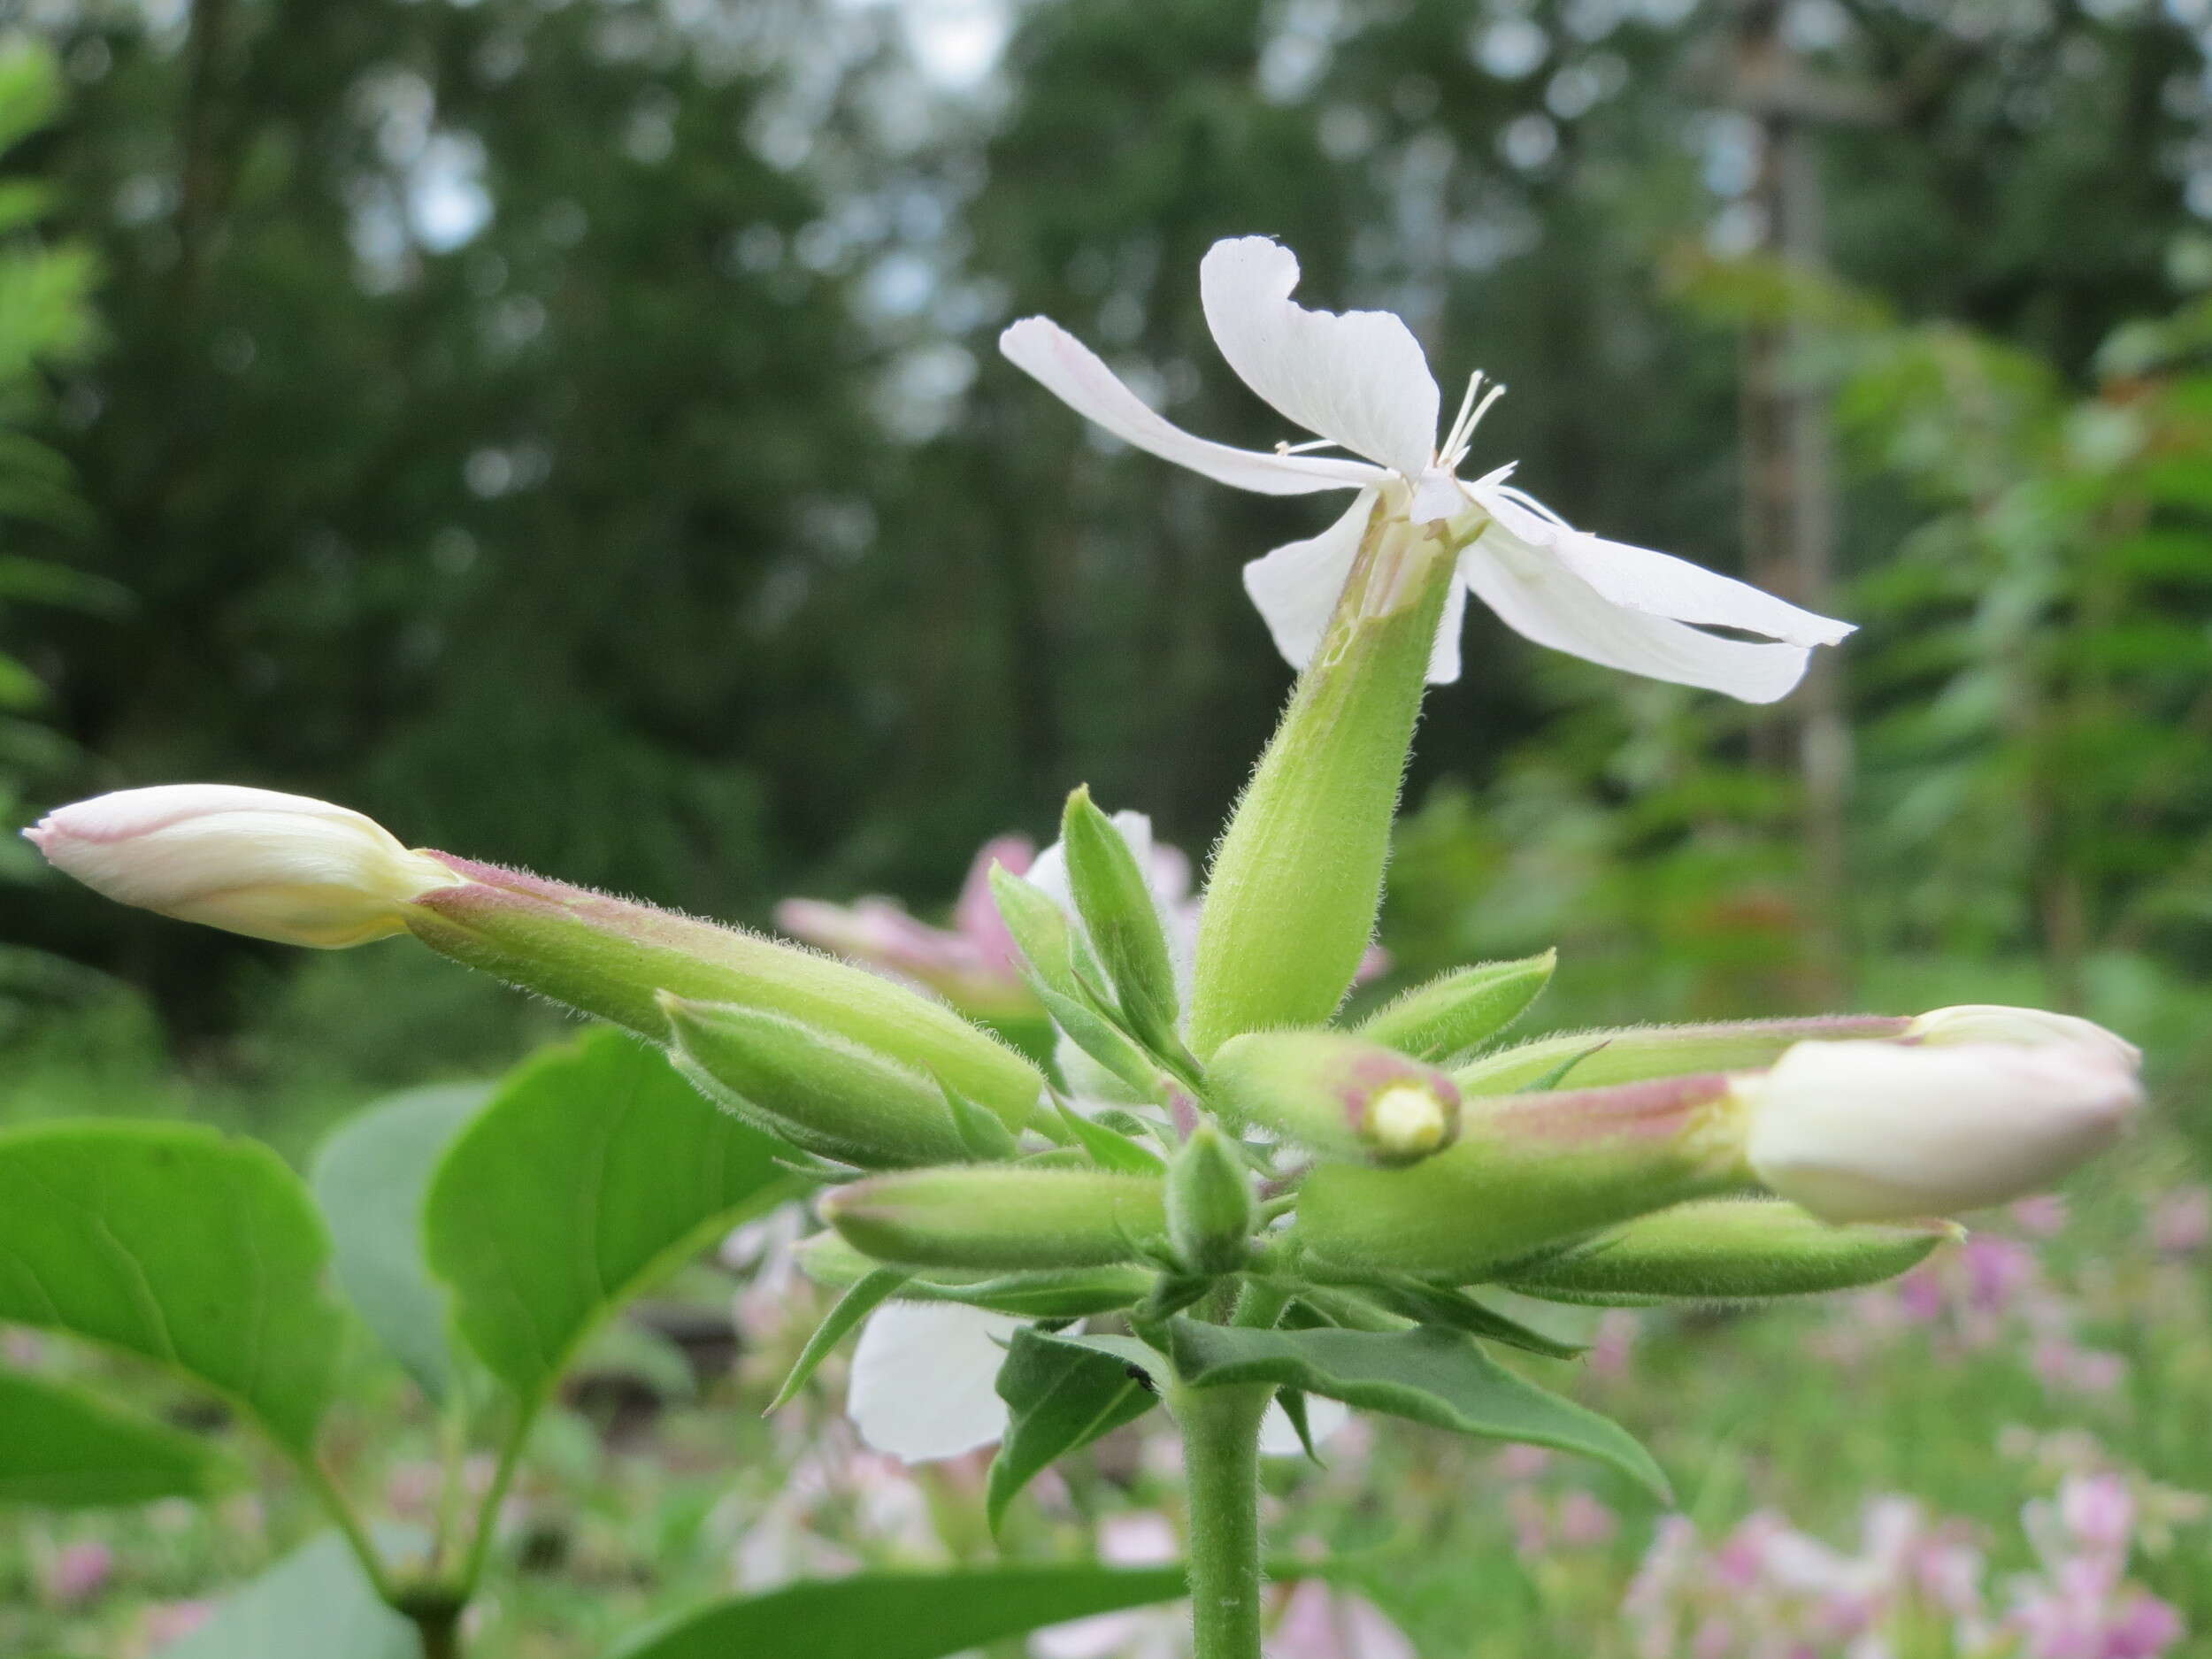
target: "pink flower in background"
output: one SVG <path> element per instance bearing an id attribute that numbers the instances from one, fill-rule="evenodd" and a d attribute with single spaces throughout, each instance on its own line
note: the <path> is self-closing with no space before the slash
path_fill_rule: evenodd
<path id="1" fill-rule="evenodd" d="M 1289 1594 L 1268 1645 L 1271 1659 L 1418 1659 L 1416 1649 L 1400 1629 L 1371 1602 L 1318 1578 L 1302 1579 Z"/>
<path id="2" fill-rule="evenodd" d="M 154 1653 L 196 1632 L 213 1617 L 215 1602 L 205 1600 L 188 1600 L 155 1604 L 146 1609 L 141 1621 L 142 1641 L 145 1651 Z"/>
<path id="3" fill-rule="evenodd" d="M 1892 1494 L 1867 1503 L 1855 1550 L 1837 1549 L 1768 1509 L 1746 1517 L 1717 1547 L 1708 1547 L 1684 1516 L 1663 1519 L 1622 1606 L 1639 1659 L 2162 1659 L 2186 1633 L 2176 1610 L 2126 1579 L 2139 1512 L 2133 1489 L 2122 1477 L 2104 1471 L 2068 1475 L 2054 1499 L 2028 1503 L 2022 1517 L 2040 1569 L 2008 1581 L 2003 1617 L 1992 1616 L 1985 1587 L 1986 1559 L 1963 1521 L 1932 1519 L 1916 1501 Z"/>
<path id="4" fill-rule="evenodd" d="M 2200 1250 L 2212 1237 L 2212 1190 L 2200 1186 L 2185 1187 L 2165 1195 L 2153 1208 L 2147 1230 L 2151 1245 L 2162 1255 L 2186 1256 Z"/>
<path id="5" fill-rule="evenodd" d="M 995 863 L 1017 875 L 1027 874 L 1036 859 L 1036 847 L 1025 836 L 1008 835 L 987 841 L 972 863 L 955 905 L 949 928 L 934 927 L 915 918 L 898 900 L 870 895 L 847 907 L 803 897 L 783 901 L 774 910 L 777 923 L 787 933 L 864 965 L 934 990 L 956 1007 L 980 1017 L 1034 1017 L 1038 1006 L 1018 972 L 1018 952 L 996 910 L 987 876 Z"/>
<path id="6" fill-rule="evenodd" d="M 2054 1237 L 2062 1232 L 2070 1220 L 2070 1207 L 2062 1194 L 2042 1194 L 2020 1200 L 2009 1206 L 2008 1213 L 2023 1232 L 2034 1238 L 2044 1239 Z"/>
<path id="7" fill-rule="evenodd" d="M 775 908 L 776 925 L 791 936 L 890 976 L 933 990 L 961 1010 L 981 1018 L 1041 1018 L 1042 1010 L 1022 976 L 1018 949 L 999 915 L 987 878 L 995 863 L 1042 887 L 1072 912 L 1057 844 L 1040 856 L 1032 840 L 1008 834 L 988 841 L 973 860 L 946 928 L 920 922 L 897 899 L 869 895 L 847 906 L 803 897 L 785 900 Z M 1150 820 L 1141 813 L 1115 813 L 1115 821 L 1148 872 L 1164 923 L 1181 961 L 1187 961 L 1195 941 L 1201 904 L 1193 893 L 1193 865 L 1180 849 L 1152 839 Z M 1389 956 L 1378 947 L 1369 949 L 1359 967 L 1356 981 L 1365 983 L 1388 972 Z"/>
<path id="8" fill-rule="evenodd" d="M 42 1597 L 52 1606 L 73 1607 L 92 1600 L 107 1586 L 115 1567 L 115 1555 L 108 1545 L 96 1541 L 81 1541 L 65 1546 L 42 1563 L 39 1577 Z"/>

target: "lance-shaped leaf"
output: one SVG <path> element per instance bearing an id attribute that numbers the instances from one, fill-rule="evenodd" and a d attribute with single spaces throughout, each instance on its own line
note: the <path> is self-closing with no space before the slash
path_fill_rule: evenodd
<path id="1" fill-rule="evenodd" d="M 1440 1064 L 1486 1043 L 1520 1017 L 1551 979 L 1557 953 L 1548 951 L 1524 960 L 1480 964 L 1453 970 L 1397 997 L 1364 1020 L 1358 1028 L 1361 1036 L 1421 1060 Z"/>
<path id="2" fill-rule="evenodd" d="M 343 1312 L 320 1285 L 329 1249 L 322 1222 L 300 1180 L 268 1148 L 188 1125 L 82 1121 L 35 1125 L 0 1133 L 0 1318 L 54 1329 L 140 1355 L 207 1385 L 253 1416 L 278 1441 L 296 1453 L 307 1452 L 330 1394 L 342 1342 Z"/>
<path id="3" fill-rule="evenodd" d="M 995 1387 L 1010 1409 L 1010 1425 L 990 1469 L 987 1500 L 989 1522 L 995 1533 L 1012 1499 L 1039 1473 L 1055 1461 L 1146 1413 L 1157 1401 L 1149 1379 L 1141 1369 L 1088 1346 L 1062 1341 L 1032 1327 L 1016 1332 Z"/>
<path id="4" fill-rule="evenodd" d="M 895 1294 L 909 1276 L 895 1269 L 876 1269 L 865 1274 L 847 1290 L 810 1336 L 767 1409 L 771 1413 L 790 1402 L 841 1341 L 877 1307 Z"/>
<path id="5" fill-rule="evenodd" d="M 222 1485 L 228 1466 L 206 1443 L 150 1420 L 126 1414 L 68 1387 L 12 1373 L 0 1374 L 0 1501 L 58 1508 L 84 1508 L 136 1504 L 167 1497 L 204 1498 Z"/>
<path id="6" fill-rule="evenodd" d="M 159 1649 L 158 1659 L 419 1659 L 422 1649 L 414 1624 L 380 1601 L 342 1539 L 331 1532 L 310 1542 L 224 1599 L 208 1622 L 180 1640 Z"/>
<path id="7" fill-rule="evenodd" d="M 1170 1324 L 1170 1351 L 1179 1380 L 1195 1387 L 1263 1383 L 1297 1389 L 1470 1435 L 1547 1447 L 1594 1458 L 1636 1480 L 1664 1502 L 1669 1499 L 1668 1481 L 1648 1453 L 1620 1425 L 1508 1371 L 1463 1333 L 1431 1325 L 1386 1333 L 1340 1329 L 1253 1330 L 1216 1326 L 1179 1318 Z"/>
<path id="8" fill-rule="evenodd" d="M 706 1102 L 658 1054 L 618 1032 L 599 1031 L 541 1055 L 515 1071 L 449 1150 L 432 1186 L 426 1212 L 429 1265 L 453 1290 L 457 1326 L 494 1374 L 526 1399 L 540 1396 L 603 1318 L 716 1233 L 795 1193 L 798 1184 L 777 1164 L 780 1144 Z"/>
<path id="9" fill-rule="evenodd" d="M 1059 1623 L 1180 1597 L 1186 1591 L 1183 1568 L 1119 1569 L 1084 1564 L 987 1567 L 936 1573 L 872 1572 L 827 1581 L 803 1582 L 757 1596 L 730 1600 L 677 1616 L 620 1645 L 607 1659 L 750 1659 L 803 1655 L 805 1659 L 935 1659 Z"/>
<path id="10" fill-rule="evenodd" d="M 432 1278 L 424 1257 L 424 1206 L 433 1177 L 447 1148 L 492 1093 L 488 1085 L 458 1085 L 411 1090 L 376 1104 L 342 1126 L 324 1145 L 312 1172 L 313 1189 L 331 1230 L 336 1279 L 350 1302 L 387 1348 L 434 1402 L 444 1400 L 455 1379 L 455 1358 L 447 1338 L 448 1304 L 444 1289 Z"/>

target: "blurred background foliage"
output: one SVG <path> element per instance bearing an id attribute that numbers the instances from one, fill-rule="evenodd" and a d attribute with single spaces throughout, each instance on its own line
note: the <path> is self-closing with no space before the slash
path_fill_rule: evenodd
<path id="1" fill-rule="evenodd" d="M 2150 1037 L 2173 1075 L 2197 1066 L 2196 988 L 2211 968 L 2212 145 L 2203 4 L 2114 0 L 26 0 L 4 97 L 0 793 L 14 812 L 119 785 L 217 776 L 344 799 L 419 840 L 757 923 L 778 895 L 886 890 L 941 902 L 986 835 L 1042 828 L 1078 780 L 1194 849 L 1210 838 L 1289 681 L 1236 583 L 1239 563 L 1314 526 L 1313 503 L 1239 496 L 1104 442 L 996 357 L 995 330 L 1033 311 L 1067 323 L 1193 429 L 1256 444 L 1282 434 L 1213 355 L 1194 302 L 1196 257 L 1218 235 L 1266 231 L 1300 251 L 1312 302 L 1403 311 L 1448 388 L 1478 365 L 1509 383 L 1478 451 L 1583 525 L 1765 580 L 1863 622 L 1829 687 L 1775 714 L 1608 675 L 1532 648 L 1480 616 L 1466 680 L 1431 701 L 1385 931 L 1408 973 L 1558 941 L 1567 950 L 1556 1019 L 2009 997 L 2083 1007 Z M 12 862 L 0 923 L 87 1023 L 236 1078 L 298 1063 L 388 1083 L 510 1052 L 535 1018 L 397 949 L 308 964 L 104 905 Z M 1773 526 L 1816 509 L 1832 545 L 1818 570 L 1791 563 Z M 1804 439 L 1760 448 L 1777 411 Z"/>

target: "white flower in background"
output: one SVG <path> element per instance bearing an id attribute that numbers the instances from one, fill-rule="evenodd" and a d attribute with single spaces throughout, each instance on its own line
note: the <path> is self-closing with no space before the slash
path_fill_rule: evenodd
<path id="1" fill-rule="evenodd" d="M 1439 441 L 1440 392 L 1411 331 L 1393 313 L 1310 311 L 1289 300 L 1300 277 L 1294 255 L 1265 237 L 1217 242 L 1201 263 L 1202 305 L 1218 349 L 1248 387 L 1317 442 L 1259 453 L 1187 434 L 1148 406 L 1088 349 L 1042 316 L 1017 320 L 1000 337 L 1003 354 L 1084 416 L 1125 442 L 1226 485 L 1273 495 L 1348 488 L 1358 492 L 1349 510 L 1318 536 L 1279 548 L 1246 566 L 1245 582 L 1285 657 L 1302 670 L 1322 641 L 1376 505 L 1456 558 L 1456 577 L 1430 666 L 1432 682 L 1457 678 L 1465 592 L 1471 591 L 1525 638 L 1608 666 L 1763 703 L 1780 698 L 1801 679 L 1813 646 L 1836 643 L 1853 629 L 1678 558 L 1578 532 L 1509 482 L 1510 465 L 1467 481 L 1457 475 L 1478 421 L 1503 389 L 1473 376 L 1456 417 Z M 1763 634 L 1764 641 L 1717 637 L 1694 624 Z M 1363 459 L 1310 453 L 1332 445 Z"/>
<path id="2" fill-rule="evenodd" d="M 1977 1043 L 1916 1047 L 1880 1041 L 1803 1042 L 1787 1050 L 1770 1071 L 1737 1079 L 1733 1092 L 1747 1109 L 1747 1157 L 1751 1169 L 1771 1190 L 1831 1222 L 1898 1220 L 1959 1212 L 2008 1202 L 2041 1189 L 2121 1136 L 2144 1098 L 2133 1064 L 2116 1052 L 2116 1037 L 2105 1043 Z"/>
<path id="3" fill-rule="evenodd" d="M 357 811 L 311 798 L 237 786 L 189 783 L 119 791 L 60 808 L 23 833 L 52 865 L 111 899 L 180 919 L 277 942 L 326 949 L 345 948 L 404 931 L 403 907 L 427 890 L 464 884 L 466 879 L 434 858 L 408 849 L 380 826 Z"/>
<path id="4" fill-rule="evenodd" d="M 999 1441 L 1009 1424 L 1008 1408 L 995 1390 L 997 1373 L 1013 1334 L 1026 1320 L 953 1303 L 893 1302 L 875 1310 L 864 1323 L 851 1365 L 846 1408 L 867 1445 L 911 1463 L 952 1457 Z M 1297 1455 L 1303 1451 L 1294 1430 L 1279 1408 L 1271 1406 L 1263 1428 L 1261 1449 L 1271 1455 Z M 1308 1400 L 1309 1429 L 1317 1443 L 1341 1426 L 1349 1415 L 1341 1403 L 1316 1396 Z"/>

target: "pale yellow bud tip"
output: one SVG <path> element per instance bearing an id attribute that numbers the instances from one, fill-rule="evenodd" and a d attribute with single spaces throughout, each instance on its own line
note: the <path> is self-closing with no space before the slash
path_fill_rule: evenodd
<path id="1" fill-rule="evenodd" d="M 1415 1082 L 1390 1085 L 1377 1094 L 1369 1104 L 1366 1126 L 1369 1140 L 1379 1151 L 1397 1157 L 1418 1157 L 1443 1147 L 1452 1129 L 1453 1114 L 1434 1093 Z"/>

